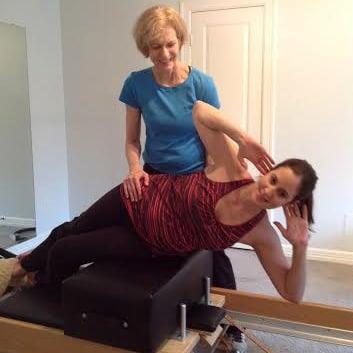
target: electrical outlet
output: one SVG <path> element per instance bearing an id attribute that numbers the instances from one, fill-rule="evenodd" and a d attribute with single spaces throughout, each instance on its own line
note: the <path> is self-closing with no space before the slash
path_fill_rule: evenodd
<path id="1" fill-rule="evenodd" d="M 344 217 L 344 235 L 347 236 L 353 236 L 353 213 L 349 213 L 351 214 L 345 214 Z"/>

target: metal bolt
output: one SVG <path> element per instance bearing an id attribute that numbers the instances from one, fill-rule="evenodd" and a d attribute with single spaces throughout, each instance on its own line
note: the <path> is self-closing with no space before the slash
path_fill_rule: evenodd
<path id="1" fill-rule="evenodd" d="M 210 296 L 211 281 L 210 277 L 204 277 L 204 281 L 205 299 L 205 303 L 206 305 L 210 305 L 211 303 L 211 294 Z"/>
<path id="2" fill-rule="evenodd" d="M 185 340 L 186 336 L 186 304 L 182 303 L 180 305 L 180 338 L 183 342 Z"/>

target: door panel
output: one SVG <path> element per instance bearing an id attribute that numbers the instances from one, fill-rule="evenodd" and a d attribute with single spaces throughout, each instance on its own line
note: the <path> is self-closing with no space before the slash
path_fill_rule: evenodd
<path id="1" fill-rule="evenodd" d="M 209 74 L 214 78 L 219 92 L 222 108 L 227 114 L 237 120 L 246 131 L 261 141 L 262 108 L 263 54 L 263 28 L 264 18 L 263 7 L 254 7 L 204 11 L 192 13 L 191 24 L 192 41 L 191 46 L 191 64 Z"/>

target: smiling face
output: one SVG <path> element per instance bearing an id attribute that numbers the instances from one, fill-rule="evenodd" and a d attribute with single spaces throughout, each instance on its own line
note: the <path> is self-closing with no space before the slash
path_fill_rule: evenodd
<path id="1" fill-rule="evenodd" d="M 149 55 L 150 59 L 154 65 L 155 70 L 162 73 L 165 72 L 171 72 L 175 67 L 180 49 L 179 41 L 176 34 L 175 30 L 171 27 L 167 27 L 162 29 L 158 37 L 152 40 L 149 46 Z"/>
<path id="2" fill-rule="evenodd" d="M 297 175 L 288 167 L 281 167 L 271 171 L 265 175 L 261 176 L 257 183 L 257 186 L 255 196 L 255 201 L 260 207 L 268 209 L 279 207 L 291 202 L 297 195 L 301 182 L 301 177 Z"/>

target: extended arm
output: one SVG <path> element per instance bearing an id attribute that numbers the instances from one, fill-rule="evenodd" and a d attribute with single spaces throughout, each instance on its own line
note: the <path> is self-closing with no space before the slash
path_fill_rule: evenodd
<path id="1" fill-rule="evenodd" d="M 280 230 L 282 234 L 292 245 L 292 260 L 290 265 L 283 253 L 282 246 L 278 237 L 275 231 L 268 221 L 264 219 L 256 233 L 247 244 L 253 246 L 260 261 L 275 287 L 282 297 L 290 301 L 297 303 L 301 301 L 304 293 L 306 278 L 306 256 L 308 240 L 308 225 L 306 215 L 306 210 L 303 211 L 303 216 L 301 216 L 297 205 L 284 206 L 287 224 L 287 230 L 277 222 L 275 224 Z"/>
<path id="2" fill-rule="evenodd" d="M 126 156 L 129 167 L 129 172 L 137 169 L 141 169 L 140 163 L 141 145 L 140 141 L 141 121 L 141 115 L 139 110 L 132 107 L 126 105 L 126 129 L 125 152 Z"/>
<path id="3" fill-rule="evenodd" d="M 124 192 L 126 197 L 131 198 L 131 200 L 135 201 L 141 198 L 141 188 L 140 179 L 143 179 L 146 185 L 148 185 L 148 174 L 144 172 L 140 164 L 141 146 L 140 140 L 141 124 L 141 114 L 139 110 L 130 106 L 126 105 L 126 130 L 125 151 L 127 160 L 129 167 L 129 172 L 128 176 L 124 180 Z"/>
<path id="4" fill-rule="evenodd" d="M 235 162 L 235 168 L 240 170 L 244 167 L 243 158 L 249 159 L 256 167 L 260 172 L 264 174 L 270 170 L 274 161 L 262 146 L 258 143 L 237 124 L 234 120 L 226 116 L 219 110 L 203 102 L 197 101 L 194 106 L 193 113 L 194 122 L 200 136 L 208 152 L 217 165 L 229 165 L 229 162 Z M 233 141 L 238 145 L 235 146 Z"/>

